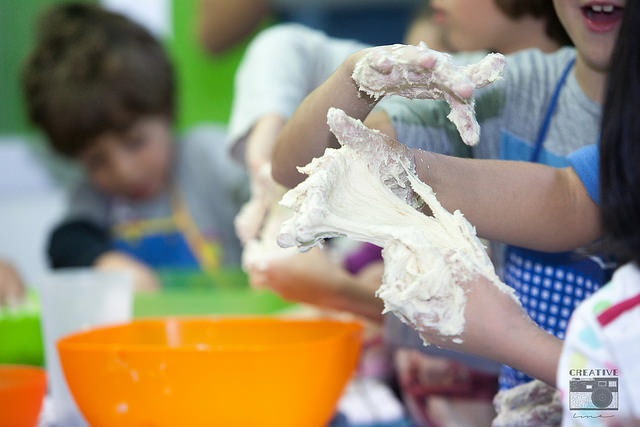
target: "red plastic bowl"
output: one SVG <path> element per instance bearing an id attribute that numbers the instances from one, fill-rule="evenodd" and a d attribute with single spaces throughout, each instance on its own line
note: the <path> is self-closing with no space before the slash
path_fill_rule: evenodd
<path id="1" fill-rule="evenodd" d="M 0 365 L 0 426 L 7 427 L 32 427 L 36 426 L 46 391 L 46 375 L 44 369 L 35 367 L 16 365 Z"/>

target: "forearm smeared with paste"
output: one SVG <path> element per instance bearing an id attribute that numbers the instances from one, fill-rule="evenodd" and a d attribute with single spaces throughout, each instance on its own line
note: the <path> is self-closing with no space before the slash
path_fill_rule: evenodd
<path id="1" fill-rule="evenodd" d="M 453 63 L 451 55 L 428 49 L 422 42 L 419 46 L 399 45 L 371 48 L 367 54 L 355 65 L 352 77 L 362 91 L 376 99 L 386 95 L 398 95 L 409 98 L 426 99 L 443 99 L 450 105 L 451 111 L 447 117 L 455 124 L 464 142 L 469 145 L 478 144 L 480 128 L 475 118 L 473 93 L 474 89 L 488 85 L 499 78 L 504 68 L 505 58 L 499 54 L 489 54 L 478 63 L 459 67 Z"/>
<path id="2" fill-rule="evenodd" d="M 242 208 L 235 219 L 235 229 L 244 247 L 242 255 L 242 268 L 251 275 L 266 269 L 270 261 L 280 258 L 285 258 L 295 254 L 294 250 L 281 248 L 275 243 L 282 222 L 292 216 L 292 211 L 276 203 L 285 193 L 285 188 L 277 184 L 271 177 L 271 165 L 267 162 L 252 177 L 251 199 Z"/>
<path id="3" fill-rule="evenodd" d="M 407 148 L 380 132 L 366 128 L 360 121 L 350 118 L 342 110 L 330 109 L 328 113 L 328 124 L 342 146 L 340 149 L 327 149 L 321 158 L 317 158 L 299 171 L 310 176 L 283 197 L 281 203 L 295 211 L 294 217 L 284 223 L 278 241 L 281 246 L 297 246 L 304 250 L 322 242 L 324 238 L 342 236 L 382 246 L 385 269 L 382 285 L 377 294 L 385 302 L 385 312 L 391 311 L 419 331 L 429 328 L 438 330 L 442 335 L 459 336 L 464 330 L 465 293 L 460 284 L 479 275 L 484 276 L 506 293 L 514 292 L 500 282 L 482 245 L 476 236 L 474 229 L 459 211 L 450 213 L 441 206 L 431 188 L 417 178 L 411 154 Z M 416 209 L 420 202 L 427 203 L 434 216 L 426 216 Z"/>

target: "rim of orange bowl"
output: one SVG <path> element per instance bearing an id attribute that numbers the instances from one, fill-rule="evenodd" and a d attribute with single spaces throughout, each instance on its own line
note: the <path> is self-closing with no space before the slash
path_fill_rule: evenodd
<path id="1" fill-rule="evenodd" d="M 362 334 L 364 327 L 362 323 L 356 320 L 339 320 L 326 318 L 312 319 L 306 319 L 251 316 L 163 316 L 143 318 L 125 322 L 103 326 L 94 327 L 68 334 L 58 339 L 56 345 L 59 350 L 103 350 L 145 352 L 182 352 L 195 350 L 199 353 L 263 352 L 278 351 L 289 348 L 302 348 L 339 340 L 350 334 L 359 333 L 359 342 L 362 342 Z M 198 344 L 171 346 L 112 343 L 100 343 L 74 342 L 79 336 L 103 330 L 123 328 L 135 323 L 165 323 L 169 321 L 190 322 L 200 321 L 237 322 L 253 322 L 257 321 L 267 323 L 338 323 L 349 327 L 339 332 L 323 338 L 280 344 L 276 346 L 242 345 L 215 347 L 206 344 L 202 347 Z"/>
<path id="2" fill-rule="evenodd" d="M 19 386 L 27 386 L 36 384 L 40 385 L 44 380 L 45 384 L 47 380 L 46 370 L 41 367 L 28 365 L 0 363 L 0 376 L 4 370 L 4 372 L 13 372 L 28 373 L 28 377 L 21 376 L 20 379 Z M 12 387 L 3 387 L 0 382 L 0 390 L 8 390 L 16 387 L 15 383 Z"/>
<path id="3" fill-rule="evenodd" d="M 43 367 L 23 364 L 11 363 L 0 363 L 0 370 L 7 369 L 23 370 L 27 371 L 40 372 L 45 372 L 45 369 Z"/>

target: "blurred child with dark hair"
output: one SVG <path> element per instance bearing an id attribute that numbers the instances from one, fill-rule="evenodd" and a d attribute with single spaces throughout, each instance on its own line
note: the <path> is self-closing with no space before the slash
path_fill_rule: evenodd
<path id="1" fill-rule="evenodd" d="M 158 41 L 145 29 L 122 16 L 85 3 L 66 3 L 55 6 L 43 16 L 34 48 L 25 65 L 22 77 L 27 107 L 31 120 L 43 130 L 56 151 L 80 163 L 87 177 L 72 194 L 66 219 L 52 232 L 48 250 L 51 265 L 55 268 L 89 266 L 105 269 L 125 269 L 133 272 L 137 289 L 151 289 L 159 286 L 153 268 L 180 268 L 210 270 L 239 263 L 240 245 L 233 231 L 233 218 L 244 200 L 247 187 L 244 172 L 228 159 L 224 144 L 225 132 L 214 127 L 202 126 L 186 133 L 175 143 L 172 129 L 175 112 L 175 84 L 172 64 Z"/>

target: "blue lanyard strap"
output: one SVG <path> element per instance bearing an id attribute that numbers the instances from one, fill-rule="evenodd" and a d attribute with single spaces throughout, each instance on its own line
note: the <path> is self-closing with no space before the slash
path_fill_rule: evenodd
<path id="1" fill-rule="evenodd" d="M 534 151 L 531 157 L 531 162 L 537 162 L 548 132 L 548 130 L 560 93 L 565 81 L 575 62 L 575 58 L 573 58 L 567 65 L 556 85 L 554 92 L 546 112 L 544 120 L 537 136 Z"/>

